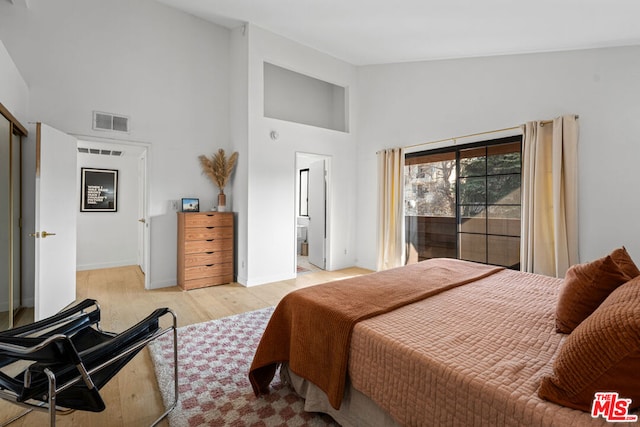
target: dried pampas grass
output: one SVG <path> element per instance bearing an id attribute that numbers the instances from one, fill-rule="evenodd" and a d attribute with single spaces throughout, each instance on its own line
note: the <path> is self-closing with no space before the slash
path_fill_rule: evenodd
<path id="1" fill-rule="evenodd" d="M 227 158 L 223 149 L 219 149 L 217 153 L 208 158 L 205 154 L 198 157 L 203 171 L 220 190 L 220 194 L 224 194 L 224 188 L 226 185 L 237 161 L 238 153 L 234 152 L 229 158 Z"/>

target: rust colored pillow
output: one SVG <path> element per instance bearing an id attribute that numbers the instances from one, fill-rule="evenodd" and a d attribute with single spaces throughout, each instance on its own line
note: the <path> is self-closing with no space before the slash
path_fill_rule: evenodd
<path id="1" fill-rule="evenodd" d="M 556 309 L 556 331 L 563 333 L 570 333 L 600 305 L 612 291 L 624 283 L 632 279 L 614 260 L 611 254 L 589 263 L 579 264 L 570 267 L 565 276 L 565 280 L 561 288 Z"/>
<path id="2" fill-rule="evenodd" d="M 610 254 L 613 259 L 624 272 L 632 278 L 634 278 L 640 275 L 640 271 L 631 258 L 624 246 L 620 248 L 615 250 Z"/>
<path id="3" fill-rule="evenodd" d="M 570 334 L 562 346 L 554 363 L 554 374 L 543 378 L 537 394 L 542 398 L 568 407 L 590 412 L 595 392 L 619 392 L 620 398 L 633 399 L 629 409 L 640 408 L 640 276 L 613 291 L 599 307 Z"/>

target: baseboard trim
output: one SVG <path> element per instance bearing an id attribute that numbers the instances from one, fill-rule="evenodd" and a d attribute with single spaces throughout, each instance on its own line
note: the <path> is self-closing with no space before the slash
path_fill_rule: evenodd
<path id="1" fill-rule="evenodd" d="M 81 265 L 77 265 L 76 268 L 77 271 L 81 271 L 101 269 L 109 268 L 122 267 L 134 265 L 138 264 L 137 260 L 124 260 L 122 261 L 111 262 L 103 263 L 87 264 Z"/>

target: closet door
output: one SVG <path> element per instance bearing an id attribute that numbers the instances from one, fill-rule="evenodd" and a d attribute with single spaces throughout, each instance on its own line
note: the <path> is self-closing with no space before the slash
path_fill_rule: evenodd
<path id="1" fill-rule="evenodd" d="M 15 321 L 17 312 L 21 309 L 22 293 L 22 278 L 21 274 L 22 266 L 21 212 L 22 196 L 21 174 L 22 154 L 21 148 L 22 136 L 27 136 L 27 131 L 0 102 L 0 331 L 16 326 Z M 28 322 L 26 315 L 23 321 Z"/>
<path id="2" fill-rule="evenodd" d="M 12 205 L 11 220 L 12 232 L 11 236 L 12 258 L 13 267 L 12 272 L 12 287 L 10 292 L 12 303 L 12 312 L 14 320 L 18 312 L 22 307 L 21 301 L 22 299 L 22 277 L 21 273 L 22 267 L 22 242 L 21 223 L 22 211 L 21 207 L 22 201 L 22 182 L 21 177 L 22 149 L 22 140 L 20 136 L 14 133 L 11 136 L 11 195 Z"/>
<path id="3" fill-rule="evenodd" d="M 11 197 L 11 124 L 4 116 L 0 115 L 0 330 L 4 330 L 8 328 L 12 325 L 12 311 L 10 295 L 10 284 L 12 281 L 11 267 L 12 263 L 11 249 L 12 245 L 11 236 L 12 232 L 11 217 L 12 210 Z"/>

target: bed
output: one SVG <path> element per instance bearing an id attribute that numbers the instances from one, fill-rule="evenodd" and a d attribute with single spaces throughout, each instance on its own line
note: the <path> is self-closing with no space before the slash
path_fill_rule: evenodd
<path id="1" fill-rule="evenodd" d="M 584 404 L 563 400 L 562 386 L 572 393 L 574 384 L 563 383 L 565 377 L 573 378 L 575 367 L 582 363 L 562 353 L 573 346 L 585 325 L 579 325 L 573 333 L 558 333 L 556 308 L 565 280 L 450 259 L 435 259 L 400 268 L 299 290 L 285 297 L 276 309 L 257 350 L 249 375 L 256 394 L 268 393 L 268 385 L 280 365 L 280 375 L 304 398 L 306 411 L 328 413 L 342 425 L 394 426 L 399 425 L 523 425 L 531 426 L 607 425 L 604 416 L 594 418 Z M 639 352 L 634 343 L 629 353 L 601 357 L 602 347 L 596 358 L 630 365 L 620 375 L 632 375 L 619 395 L 640 402 L 637 363 Z M 640 336 L 640 315 L 634 307 L 640 307 L 640 278 L 635 283 L 631 273 L 615 278 L 626 292 L 620 298 L 625 301 L 638 297 L 630 308 L 634 324 L 621 339 L 629 341 L 629 334 Z M 611 374 L 611 366 L 593 366 L 593 360 L 587 360 L 584 365 L 587 386 L 598 386 L 602 369 Z M 581 391 L 592 401 L 593 393 L 580 382 Z M 604 348 L 616 348 L 605 338 Z M 607 299 L 605 306 L 620 307 Z M 570 364 L 568 375 L 561 370 Z"/>

